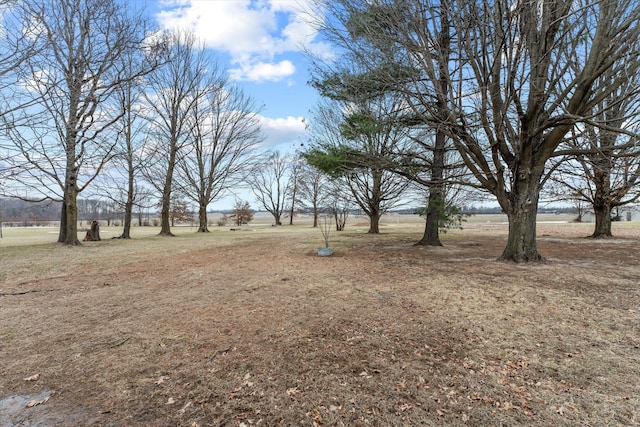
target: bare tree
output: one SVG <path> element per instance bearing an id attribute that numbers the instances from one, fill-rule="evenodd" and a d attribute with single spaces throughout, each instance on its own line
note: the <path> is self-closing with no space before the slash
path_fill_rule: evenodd
<path id="1" fill-rule="evenodd" d="M 145 176 L 161 195 L 161 229 L 159 235 L 172 236 L 170 217 L 172 194 L 174 186 L 174 173 L 181 156 L 186 156 L 196 123 L 197 108 L 208 88 L 212 87 L 216 76 L 210 72 L 215 63 L 204 47 L 196 39 L 192 33 L 178 31 L 168 35 L 166 51 L 168 62 L 149 75 L 144 95 L 149 109 L 147 116 L 150 122 L 150 136 L 155 145 L 147 148 L 147 156 L 151 159 L 144 171 Z"/>
<path id="2" fill-rule="evenodd" d="M 303 158 L 298 154 L 291 160 L 290 171 L 290 178 L 289 182 L 290 190 L 290 206 L 288 207 L 289 213 L 289 225 L 293 225 L 293 220 L 296 210 L 296 204 L 301 203 L 300 197 L 301 191 L 301 175 L 305 164 Z"/>
<path id="3" fill-rule="evenodd" d="M 276 151 L 268 152 L 264 159 L 256 163 L 247 179 L 250 188 L 256 197 L 261 206 L 274 217 L 275 225 L 282 225 L 281 218 L 284 211 L 290 187 L 289 182 L 290 159 Z"/>
<path id="4" fill-rule="evenodd" d="M 336 231 L 344 231 L 349 214 L 354 205 L 353 200 L 350 193 L 343 191 L 344 185 L 341 178 L 338 178 L 331 181 L 328 189 L 326 201 L 326 207 L 322 210 L 330 213 L 334 218 L 336 229 Z"/>
<path id="5" fill-rule="evenodd" d="M 148 135 L 146 126 L 148 123 L 144 118 L 146 107 L 143 103 L 143 93 L 144 79 L 132 80 L 124 83 L 117 92 L 116 97 L 119 107 L 123 110 L 123 115 L 116 125 L 118 129 L 117 142 L 111 167 L 106 171 L 103 185 L 98 187 L 116 204 L 123 209 L 123 230 L 119 238 L 130 239 L 134 206 L 139 205 L 143 190 L 140 181 L 146 161 L 145 150 Z M 126 69 L 139 61 L 141 52 L 133 52 L 124 59 L 122 66 Z"/>
<path id="6" fill-rule="evenodd" d="M 318 228 L 318 220 L 321 206 L 321 202 L 325 197 L 329 182 L 327 175 L 318 169 L 308 164 L 303 164 L 299 173 L 298 184 L 300 199 L 303 203 L 308 202 L 311 206 L 313 218 L 313 227 Z"/>
<path id="7" fill-rule="evenodd" d="M 150 224 L 149 219 L 150 214 L 148 210 L 156 206 L 155 201 L 155 197 L 153 189 L 143 185 L 139 185 L 136 190 L 136 201 L 135 205 L 137 209 L 137 214 L 138 226 L 147 226 Z"/>
<path id="8" fill-rule="evenodd" d="M 640 139 L 636 135 L 640 133 L 640 123 L 638 119 L 640 111 L 640 75 L 632 75 L 615 91 L 608 94 L 595 108 L 594 118 L 598 125 L 588 123 L 574 129 L 571 136 L 561 147 L 556 155 L 569 158 L 558 166 L 553 180 L 561 186 L 563 194 L 572 194 L 573 198 L 592 206 L 595 218 L 595 227 L 591 238 L 612 237 L 611 220 L 613 209 L 634 203 L 640 198 Z M 616 78 L 607 74 L 602 78 L 607 79 Z"/>
<path id="9" fill-rule="evenodd" d="M 202 94 L 195 95 L 198 99 L 193 108 L 193 125 L 190 131 L 191 137 L 187 144 L 188 155 L 179 157 L 176 179 L 178 185 L 184 195 L 199 206 L 199 225 L 198 232 L 208 232 L 207 219 L 207 206 L 222 197 L 244 180 L 249 168 L 250 156 L 255 148 L 263 139 L 257 116 L 258 108 L 250 97 L 244 94 L 240 88 L 234 85 L 218 69 L 210 69 L 212 83 L 200 88 Z"/>
<path id="10" fill-rule="evenodd" d="M 403 102 L 401 95 L 404 75 L 411 69 L 391 71 L 397 81 L 387 79 L 390 69 L 384 58 L 376 53 L 381 39 L 376 37 L 373 43 L 368 42 L 376 31 L 374 19 L 357 19 L 356 13 L 356 19 L 349 18 L 346 24 L 348 30 L 346 38 L 339 32 L 333 32 L 334 39 L 341 43 L 353 44 L 349 40 L 358 39 L 358 50 L 348 51 L 340 61 L 330 63 L 314 60 L 314 71 L 318 76 L 312 82 L 324 96 L 339 100 L 346 100 L 358 103 L 374 100 L 391 99 L 396 105 L 392 114 L 385 114 L 377 119 L 382 122 L 395 121 L 397 128 L 405 128 L 406 138 L 411 140 L 412 144 L 402 144 L 402 149 L 397 150 L 387 159 L 377 157 L 363 160 L 396 173 L 428 189 L 424 235 L 417 245 L 441 246 L 439 234 L 442 223 L 448 221 L 447 212 L 451 200 L 447 200 L 447 183 L 454 179 L 460 182 L 461 162 L 451 156 L 453 148 L 441 126 L 433 126 L 411 111 L 407 102 Z M 435 49 L 439 50 L 437 69 L 439 75 L 437 85 L 447 85 L 449 58 L 451 47 L 451 29 L 447 13 L 440 13 L 439 22 L 434 22 L 434 35 L 439 39 Z M 439 7 L 446 12 L 447 2 L 441 1 Z M 394 48 L 386 46 L 387 52 L 392 52 Z M 362 64 L 363 56 L 369 61 Z"/>
<path id="11" fill-rule="evenodd" d="M 485 0 L 470 2 L 442 2 L 426 0 L 401 1 L 339 1 L 340 6 L 331 9 L 336 21 L 327 20 L 329 33 L 340 35 L 341 45 L 377 69 L 382 56 L 389 71 L 378 77 L 392 83 L 401 90 L 416 114 L 449 137 L 478 183 L 494 195 L 509 219 L 509 235 L 501 259 L 522 262 L 543 260 L 536 246 L 536 217 L 540 190 L 548 176 L 548 161 L 568 134 L 577 124 L 598 121 L 594 109 L 607 95 L 618 90 L 630 75 L 638 73 L 640 58 L 637 42 L 640 35 L 640 10 L 634 0 L 552 0 L 543 2 L 498 0 Z M 355 21 L 365 33 L 368 47 L 364 49 L 357 43 L 344 43 L 352 40 L 342 28 Z M 440 18 L 445 14 L 451 29 L 451 55 L 441 50 Z M 446 73 L 440 73 L 442 64 L 447 64 Z M 601 79 L 606 73 L 614 77 L 609 80 Z"/>
<path id="12" fill-rule="evenodd" d="M 247 224 L 253 220 L 253 212 L 248 202 L 239 200 L 236 200 L 233 211 L 229 216 L 229 219 L 233 221 L 235 225 L 240 226 Z"/>
<path id="13" fill-rule="evenodd" d="M 123 113 L 112 104 L 116 90 L 124 83 L 148 71 L 155 58 L 144 57 L 133 75 L 120 67 L 119 59 L 130 52 L 143 49 L 147 30 L 145 20 L 119 2 L 103 0 L 44 0 L 39 2 L 24 1 L 16 4 L 25 32 L 37 41 L 38 47 L 21 65 L 23 80 L 20 85 L 20 100 L 27 98 L 38 101 L 21 111 L 22 117 L 30 117 L 28 123 L 18 122 L 9 131 L 14 150 L 19 153 L 20 164 L 14 163 L 19 171 L 16 181 L 26 198 L 62 200 L 61 224 L 58 241 L 70 245 L 78 245 L 77 226 L 77 197 L 99 174 L 112 155 L 114 147 L 113 125 Z"/>
<path id="14" fill-rule="evenodd" d="M 193 220 L 193 213 L 189 209 L 188 203 L 174 192 L 172 195 L 171 205 L 169 213 L 170 222 L 172 227 L 177 223 L 182 223 L 189 222 Z"/>
<path id="15" fill-rule="evenodd" d="M 382 215 L 397 204 L 409 186 L 409 181 L 390 170 L 388 164 L 393 162 L 397 153 L 404 150 L 403 145 L 409 142 L 404 125 L 397 119 L 399 105 L 385 97 L 374 99 L 361 99 L 349 104 L 333 101 L 319 106 L 314 117 L 312 131 L 314 142 L 306 156 L 308 161 L 315 166 L 323 168 L 335 177 L 341 177 L 341 181 L 352 195 L 355 202 L 367 215 L 370 221 L 368 233 L 379 234 L 379 222 Z"/>

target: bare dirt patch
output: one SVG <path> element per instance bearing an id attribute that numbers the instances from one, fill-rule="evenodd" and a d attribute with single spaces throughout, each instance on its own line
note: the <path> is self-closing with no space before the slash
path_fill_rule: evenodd
<path id="1" fill-rule="evenodd" d="M 323 258 L 314 254 L 321 241 L 319 232 L 301 227 L 211 233 L 207 235 L 94 242 L 79 248 L 65 248 L 54 244 L 0 248 L 2 259 L 0 310 L 0 407 L 0 425 L 208 426 L 213 425 L 566 425 L 637 425 L 640 415 L 640 243 L 637 228 L 616 230 L 617 239 L 595 241 L 583 238 L 589 229 L 569 224 L 539 226 L 539 248 L 550 261 L 539 265 L 514 265 L 495 261 L 505 246 L 505 225 L 470 224 L 465 230 L 447 233 L 443 248 L 415 247 L 421 228 L 385 227 L 384 234 L 371 236 L 358 229 L 333 235 L 334 256 Z M 46 400 L 29 408 L 25 402 Z"/>

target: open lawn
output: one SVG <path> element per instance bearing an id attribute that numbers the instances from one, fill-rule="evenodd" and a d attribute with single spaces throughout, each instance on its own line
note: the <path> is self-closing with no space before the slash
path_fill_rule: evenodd
<path id="1" fill-rule="evenodd" d="M 538 265 L 516 265 L 496 261 L 506 241 L 507 226 L 501 217 L 472 217 L 464 228 L 444 234 L 442 248 L 412 246 L 421 237 L 422 223 L 417 217 L 383 217 L 382 235 L 367 235 L 364 219 L 353 220 L 346 232 L 331 234 L 334 257 L 316 256 L 323 237 L 307 223 L 273 228 L 266 222 L 235 230 L 214 226 L 209 234 L 197 234 L 189 227 L 179 227 L 175 238 L 156 238 L 157 229 L 132 229 L 133 241 L 112 239 L 120 230 L 102 228 L 102 240 L 74 248 L 57 245 L 55 230 L 5 229 L 0 243 L 0 427 L 17 425 L 182 426 L 322 425 L 327 426 L 516 426 L 611 426 L 640 424 L 640 223 L 615 223 L 613 240 L 585 240 L 594 225 L 547 222 L 538 224 L 539 248 L 549 261 Z M 541 220 L 561 221 L 567 218 L 550 215 Z"/>

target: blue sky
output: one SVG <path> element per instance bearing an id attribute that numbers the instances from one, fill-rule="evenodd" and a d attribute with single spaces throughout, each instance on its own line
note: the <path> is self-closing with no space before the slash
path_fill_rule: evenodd
<path id="1" fill-rule="evenodd" d="M 331 57 L 331 48 L 319 40 L 316 24 L 321 16 L 309 13 L 313 0 L 123 0 L 137 10 L 141 7 L 160 28 L 165 30 L 184 29 L 192 31 L 216 56 L 219 64 L 227 70 L 231 78 L 259 105 L 263 106 L 260 112 L 260 122 L 265 138 L 262 150 L 277 149 L 282 152 L 291 152 L 309 139 L 306 125 L 310 110 L 316 105 L 319 96 L 307 83 L 309 79 L 308 56 L 303 51 L 310 51 L 321 57 Z M 212 203 L 211 209 L 228 209 L 232 207 L 236 196 L 231 196 Z M 256 209 L 255 197 L 247 190 L 242 189 L 236 197 L 249 201 Z"/>
<path id="2" fill-rule="evenodd" d="M 317 93 L 307 85 L 309 79 L 308 60 L 302 49 L 310 50 L 321 56 L 330 56 L 330 48 L 318 39 L 317 32 L 313 22 L 320 18 L 315 14 L 310 13 L 310 1 L 303 0 L 149 0 L 149 13 L 163 29 L 185 28 L 190 29 L 210 48 L 215 52 L 221 64 L 228 70 L 229 74 L 258 104 L 263 105 L 261 124 L 267 139 L 266 145 L 286 152 L 306 141 L 305 124 L 303 119 L 309 117 L 309 111 L 317 102 Z"/>

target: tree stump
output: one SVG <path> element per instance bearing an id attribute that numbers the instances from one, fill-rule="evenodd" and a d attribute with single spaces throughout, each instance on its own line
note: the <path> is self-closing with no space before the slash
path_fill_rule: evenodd
<path id="1" fill-rule="evenodd" d="M 99 222 L 94 220 L 91 224 L 91 229 L 87 230 L 85 238 L 82 240 L 87 241 L 99 241 L 101 240 L 99 232 Z"/>

